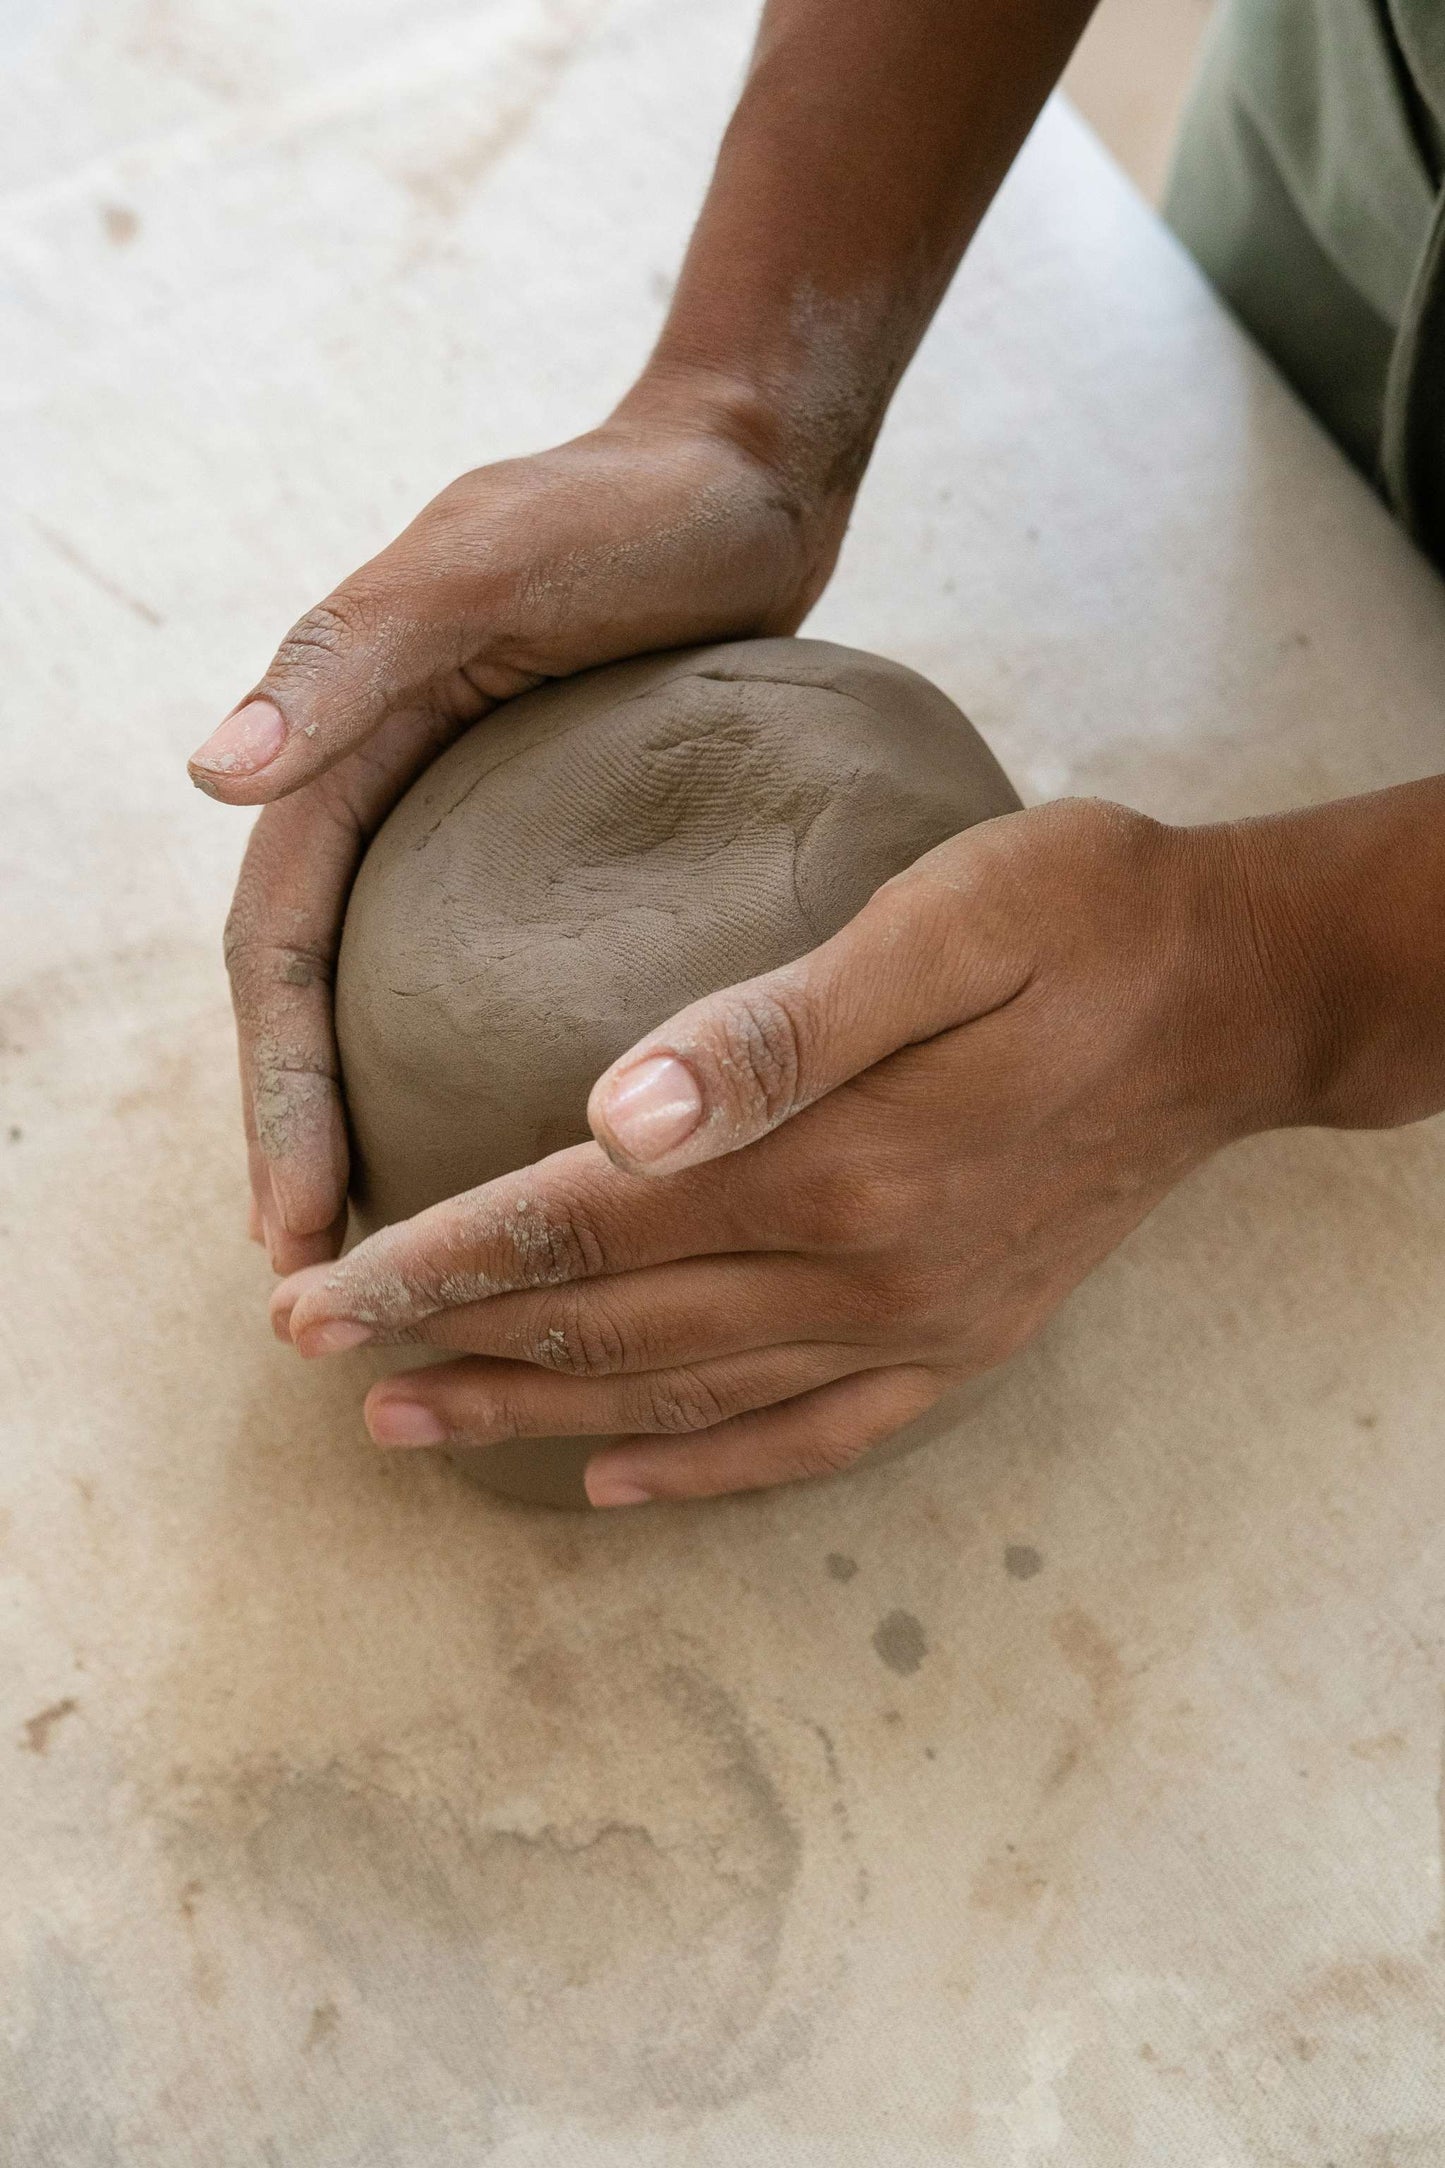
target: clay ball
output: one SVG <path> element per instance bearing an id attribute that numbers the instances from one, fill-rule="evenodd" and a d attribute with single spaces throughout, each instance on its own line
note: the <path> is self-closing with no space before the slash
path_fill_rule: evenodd
<path id="1" fill-rule="evenodd" d="M 825 642 L 781 637 L 672 652 L 602 668 L 528 692 L 478 723 L 422 775 L 371 842 L 350 897 L 338 967 L 335 1012 L 352 1142 L 354 1220 L 366 1232 L 587 1138 L 587 1097 L 597 1075 L 644 1033 L 699 996 L 790 961 L 838 930 L 883 882 L 946 837 L 1020 803 L 984 742 L 943 692 L 901 665 Z M 515 1495 L 582 1505 L 581 1465 L 602 1440 L 520 1441 L 465 1456 L 480 1481 Z"/>

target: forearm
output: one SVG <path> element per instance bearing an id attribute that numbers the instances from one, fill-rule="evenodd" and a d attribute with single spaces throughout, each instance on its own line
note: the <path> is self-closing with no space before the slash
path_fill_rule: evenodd
<path id="1" fill-rule="evenodd" d="M 1445 775 L 1293 814 L 1237 824 L 1234 839 L 1251 939 L 1264 966 L 1264 980 L 1284 1026 L 1286 1089 L 1280 1112 L 1286 1122 L 1347 1127 L 1394 1126 L 1445 1109 Z"/>
<path id="2" fill-rule="evenodd" d="M 1094 0 L 768 0 L 746 86 L 725 137 L 666 325 L 635 397 L 702 396 L 715 400 L 734 429 L 807 501 L 852 497 L 893 390 L 944 292 L 958 260 L 1090 14 Z"/>

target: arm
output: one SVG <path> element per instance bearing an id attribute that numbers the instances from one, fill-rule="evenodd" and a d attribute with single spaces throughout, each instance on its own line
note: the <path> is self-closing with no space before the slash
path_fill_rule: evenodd
<path id="1" fill-rule="evenodd" d="M 675 395 L 707 403 L 791 487 L 809 512 L 825 506 L 840 530 L 890 399 L 974 232 L 1093 9 L 1094 0 L 769 0 L 748 78 L 726 136 L 663 333 L 634 396 L 621 409 Z"/>
<path id="2" fill-rule="evenodd" d="M 347 1151 L 331 1016 L 331 978 L 350 881 L 371 833 L 435 753 L 499 701 L 541 680 L 646 649 L 795 629 L 827 582 L 885 405 L 970 235 L 1090 11 L 1089 0 L 772 0 L 662 338 L 635 388 L 602 426 L 557 450 L 471 472 L 445 490 L 399 538 L 297 623 L 262 678 L 191 761 L 193 780 L 222 803 L 261 807 L 227 932 L 252 1180 L 254 1230 L 282 1271 L 335 1255 L 344 1231 Z"/>

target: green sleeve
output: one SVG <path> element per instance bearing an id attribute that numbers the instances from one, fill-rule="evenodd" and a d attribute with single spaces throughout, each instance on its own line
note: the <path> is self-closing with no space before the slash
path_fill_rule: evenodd
<path id="1" fill-rule="evenodd" d="M 1184 124 L 1166 199 L 1166 216 L 1234 310 L 1345 450 L 1419 528 L 1418 476 L 1396 440 L 1410 435 L 1418 369 L 1439 363 L 1415 352 L 1433 270 L 1425 277 L 1437 223 L 1445 84 L 1445 9 L 1429 0 L 1224 0 L 1210 33 Z M 1445 464 L 1443 439 L 1435 463 Z"/>

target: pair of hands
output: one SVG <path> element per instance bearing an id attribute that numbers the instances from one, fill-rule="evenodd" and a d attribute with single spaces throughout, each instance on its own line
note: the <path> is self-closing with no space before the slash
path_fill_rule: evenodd
<path id="1" fill-rule="evenodd" d="M 847 501 L 807 502 L 726 428 L 625 409 L 605 428 L 555 452 L 467 475 L 288 636 L 267 675 L 191 764 L 196 781 L 229 804 L 262 804 L 227 929 L 253 1186 L 253 1227 L 281 1274 L 272 1321 L 306 1356 L 403 1341 L 453 1350 L 461 1359 L 374 1386 L 365 1413 L 376 1442 L 401 1447 L 563 1433 L 614 1437 L 587 1470 L 593 1503 L 617 1505 L 758 1487 L 844 1467 L 958 1383 L 1009 1356 L 1194 1162 L 1288 1107 L 1291 1056 L 1240 829 L 1171 830 L 1117 807 L 1079 801 L 1047 806 L 966 831 L 887 884 L 840 934 L 786 969 L 707 998 L 651 1034 L 598 1081 L 589 1108 L 595 1140 L 384 1230 L 335 1263 L 345 1227 L 346 1148 L 329 988 L 350 879 L 367 840 L 422 766 L 497 701 L 546 678 L 642 650 L 794 629 L 827 579 L 847 515 Z"/>

